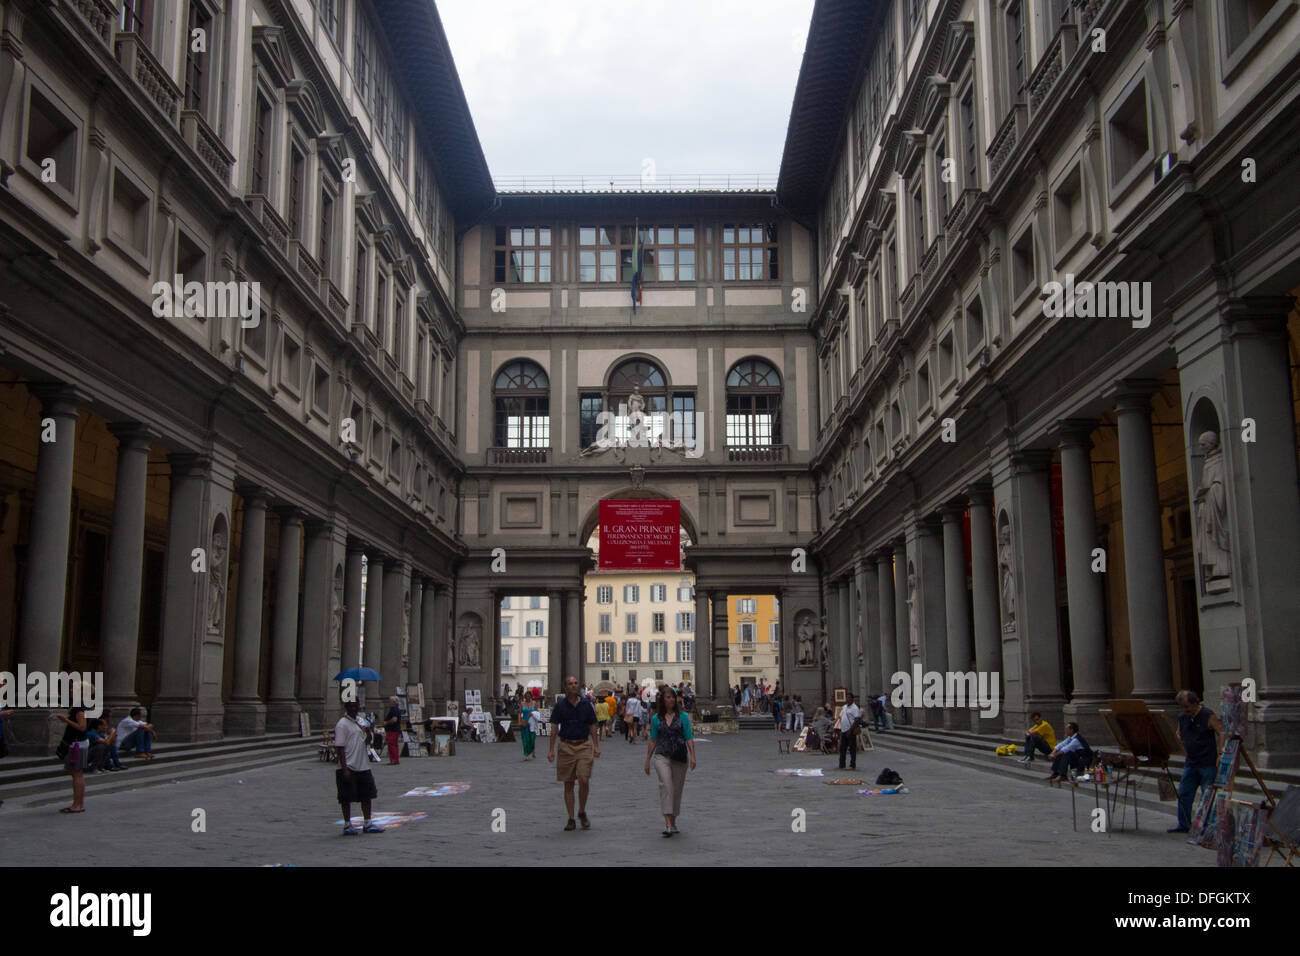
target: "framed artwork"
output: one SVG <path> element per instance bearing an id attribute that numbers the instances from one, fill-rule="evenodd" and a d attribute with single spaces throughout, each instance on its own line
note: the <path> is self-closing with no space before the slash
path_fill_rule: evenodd
<path id="1" fill-rule="evenodd" d="M 305 712 L 300 712 L 299 717 L 299 725 L 300 737 L 305 738 L 311 736 L 309 714 Z"/>
<path id="2" fill-rule="evenodd" d="M 406 686 L 406 695 L 409 706 L 418 706 L 423 707 L 424 704 L 423 683 L 413 683 Z"/>
<path id="3" fill-rule="evenodd" d="M 1215 787 L 1225 787 L 1230 783 L 1235 774 L 1239 757 L 1240 738 L 1229 738 L 1225 743 L 1219 762 L 1214 783 Z"/>
<path id="4" fill-rule="evenodd" d="M 423 707 L 421 704 L 413 703 L 409 705 L 408 714 L 408 719 L 414 724 L 423 722 Z"/>
<path id="5" fill-rule="evenodd" d="M 833 702 L 837 705 L 843 705 L 847 703 L 848 688 L 843 687 L 835 687 L 833 693 Z"/>

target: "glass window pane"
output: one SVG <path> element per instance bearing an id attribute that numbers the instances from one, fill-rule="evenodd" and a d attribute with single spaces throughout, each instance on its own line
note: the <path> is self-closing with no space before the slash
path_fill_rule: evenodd
<path id="1" fill-rule="evenodd" d="M 731 244 L 735 242 L 735 231 L 733 226 L 724 226 L 723 231 L 723 244 Z"/>
<path id="2" fill-rule="evenodd" d="M 600 245 L 615 245 L 616 227 L 612 226 L 604 226 L 600 227 Z"/>
<path id="3" fill-rule="evenodd" d="M 693 245 L 695 241 L 694 236 L 694 226 L 678 226 L 678 245 Z"/>
<path id="4" fill-rule="evenodd" d="M 535 234 L 535 229 L 532 227 L 526 227 L 522 230 L 523 234 L 523 245 L 534 245 L 536 237 Z"/>
<path id="5" fill-rule="evenodd" d="M 510 231 L 510 245 L 517 246 L 522 244 L 522 230 L 519 228 L 512 228 Z"/>
<path id="6" fill-rule="evenodd" d="M 507 230 L 506 227 L 500 226 L 495 227 L 495 245 L 500 246 L 506 245 Z"/>
<path id="7" fill-rule="evenodd" d="M 551 243 L 551 231 L 549 227 L 541 227 L 538 232 L 538 244 L 542 246 L 549 246 Z"/>
<path id="8" fill-rule="evenodd" d="M 595 227 L 580 227 L 579 232 L 579 239 L 580 245 L 596 245 L 596 231 Z"/>
<path id="9" fill-rule="evenodd" d="M 672 244 L 674 240 L 673 235 L 674 231 L 672 227 L 660 227 L 658 230 L 658 238 L 657 240 L 659 244 Z"/>

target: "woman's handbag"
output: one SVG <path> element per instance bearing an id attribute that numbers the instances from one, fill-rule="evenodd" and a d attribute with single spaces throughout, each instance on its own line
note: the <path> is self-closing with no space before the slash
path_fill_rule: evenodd
<path id="1" fill-rule="evenodd" d="M 56 754 L 59 760 L 66 760 L 70 749 L 68 741 L 64 739 L 57 745 Z"/>

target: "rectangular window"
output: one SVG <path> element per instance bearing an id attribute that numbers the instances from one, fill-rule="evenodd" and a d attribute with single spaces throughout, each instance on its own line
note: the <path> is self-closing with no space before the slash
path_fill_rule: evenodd
<path id="1" fill-rule="evenodd" d="M 620 264 L 625 260 L 630 267 L 633 226 L 618 227 L 613 225 L 599 226 L 579 226 L 579 282 L 590 282 L 613 283 L 623 281 L 620 277 Z"/>
<path id="2" fill-rule="evenodd" d="M 360 3 L 354 3 L 355 16 L 354 21 L 354 43 L 353 80 L 359 97 L 369 107 L 373 107 L 373 74 L 372 65 L 374 57 L 374 39 L 369 20 Z"/>
<path id="3" fill-rule="evenodd" d="M 602 604 L 611 604 L 613 600 L 613 591 L 611 586 L 598 586 L 597 591 L 597 603 Z"/>
<path id="4" fill-rule="evenodd" d="M 318 259 L 320 264 L 322 275 L 331 278 L 334 210 L 333 197 L 327 192 L 322 192 L 321 196 L 318 247 Z"/>
<path id="5" fill-rule="evenodd" d="M 541 597 L 537 595 L 534 595 L 529 597 L 529 605 L 530 609 L 541 609 Z"/>
<path id="6" fill-rule="evenodd" d="M 495 423 L 494 440 L 497 447 L 518 448 L 549 448 L 549 394 L 543 393 L 531 395 L 503 395 L 495 398 Z"/>
<path id="7" fill-rule="evenodd" d="M 724 225 L 722 232 L 722 261 L 724 281 L 778 280 L 779 276 L 778 263 L 777 228 L 776 223 L 760 224 Z"/>
<path id="8" fill-rule="evenodd" d="M 1006 13 L 1008 61 L 1009 99 L 1012 104 L 1021 102 L 1021 93 L 1025 77 L 1023 17 L 1020 1 L 1016 0 L 1008 8 Z"/>
<path id="9" fill-rule="evenodd" d="M 950 209 L 950 198 L 948 178 L 951 178 L 948 170 L 947 143 L 941 138 L 935 148 L 935 162 L 936 168 L 935 191 L 938 201 L 939 220 L 936 226 L 936 231 L 941 231 L 947 219 Z"/>
<path id="10" fill-rule="evenodd" d="M 769 641 L 773 644 L 779 643 L 780 629 L 779 622 L 775 621 L 769 623 Z"/>
<path id="11" fill-rule="evenodd" d="M 315 0 L 321 27 L 337 45 L 342 42 L 342 37 L 339 28 L 338 6 L 341 0 Z"/>
<path id="12" fill-rule="evenodd" d="M 503 637 L 511 637 L 511 628 L 512 622 L 508 619 L 504 619 L 500 621 L 501 635 Z"/>
<path id="13" fill-rule="evenodd" d="M 624 641 L 623 646 L 623 663 L 640 663 L 640 643 L 637 641 Z"/>
<path id="14" fill-rule="evenodd" d="M 669 420 L 670 432 L 669 439 L 688 449 L 694 449 L 696 445 L 695 395 L 691 393 L 674 393 L 672 397 L 672 415 Z"/>
<path id="15" fill-rule="evenodd" d="M 597 659 L 597 663 L 614 663 L 615 644 L 611 641 L 603 641 L 597 643 L 596 647 Z"/>
<path id="16" fill-rule="evenodd" d="M 599 634 L 607 634 L 611 633 L 611 615 L 608 613 L 601 613 L 599 616 Z"/>
<path id="17" fill-rule="evenodd" d="M 256 96 L 252 173 L 252 193 L 257 194 L 266 194 L 269 185 L 270 134 L 271 136 L 272 109 L 266 99 L 259 92 Z"/>
<path id="18" fill-rule="evenodd" d="M 304 181 L 305 163 L 303 155 L 296 146 L 290 148 L 290 168 L 288 222 L 290 237 L 300 239 L 303 235 L 303 225 L 302 216 L 304 201 Z"/>
<path id="19" fill-rule="evenodd" d="M 965 152 L 965 188 L 977 188 L 977 180 L 978 162 L 977 153 L 978 147 L 975 120 L 975 112 L 973 108 L 973 91 L 968 88 L 961 100 L 960 107 L 961 125 L 963 136 L 963 145 Z"/>
<path id="20" fill-rule="evenodd" d="M 742 643 L 752 643 L 754 640 L 755 628 L 753 622 L 741 622 L 739 625 L 739 638 Z"/>
<path id="21" fill-rule="evenodd" d="M 728 446 L 755 447 L 768 447 L 781 444 L 780 413 L 780 392 L 765 393 L 728 392 L 726 397 L 726 440 Z"/>
<path id="22" fill-rule="evenodd" d="M 122 0 L 120 18 L 118 24 L 118 29 L 123 32 L 137 33 L 148 46 L 151 42 L 151 38 L 149 18 L 151 0 Z"/>
<path id="23" fill-rule="evenodd" d="M 666 632 L 665 614 L 661 613 L 652 613 L 652 633 L 662 633 Z"/>
<path id="24" fill-rule="evenodd" d="M 685 603 L 693 600 L 692 588 L 689 586 L 682 586 L 677 589 L 677 601 Z"/>
<path id="25" fill-rule="evenodd" d="M 919 182 L 912 194 L 914 238 L 914 260 L 915 270 L 919 272 L 921 260 L 927 248 L 926 239 L 926 222 L 923 183 Z"/>
<path id="26" fill-rule="evenodd" d="M 580 449 L 589 448 L 597 442 L 600 431 L 600 416 L 603 410 L 603 399 L 599 393 L 581 393 L 579 397 L 580 407 Z"/>
<path id="27" fill-rule="evenodd" d="M 355 264 L 353 298 L 354 309 L 353 322 L 362 325 L 365 321 L 364 304 L 366 297 L 367 248 L 364 242 L 358 241 L 355 256 Z"/>
<path id="28" fill-rule="evenodd" d="M 650 600 L 654 603 L 661 603 L 666 601 L 667 590 L 666 585 L 660 584 L 655 584 L 650 586 Z"/>
<path id="29" fill-rule="evenodd" d="M 637 620 L 637 615 L 634 613 L 625 615 L 625 633 L 632 634 L 638 633 Z"/>
<path id="30" fill-rule="evenodd" d="M 509 609 L 511 600 L 509 596 L 502 598 L 500 605 L 501 609 Z"/>
<path id="31" fill-rule="evenodd" d="M 381 264 L 377 262 L 376 267 L 375 300 L 374 330 L 382 350 L 387 348 L 387 279 Z"/>
<path id="32" fill-rule="evenodd" d="M 666 641 L 652 641 L 650 644 L 650 663 L 666 663 L 668 660 L 668 646 Z"/>
<path id="33" fill-rule="evenodd" d="M 639 585 L 633 584 L 631 585 L 625 585 L 623 591 L 624 597 L 624 601 L 628 603 L 638 603 L 640 590 Z"/>
<path id="34" fill-rule="evenodd" d="M 529 651 L 529 667 L 540 667 L 540 648 L 531 648 Z"/>
<path id="35" fill-rule="evenodd" d="M 196 0 L 191 0 L 189 8 L 186 52 L 185 109 L 197 111 L 206 116 L 205 85 L 208 68 L 208 46 L 212 41 L 212 17 L 204 5 Z M 205 41 L 202 51 L 196 51 L 194 42 L 187 38 L 193 38 L 196 30 L 201 30 Z"/>
<path id="36" fill-rule="evenodd" d="M 690 640 L 677 641 L 677 662 L 693 662 L 694 641 Z"/>
<path id="37" fill-rule="evenodd" d="M 527 225 L 511 227 L 495 226 L 494 268 L 494 281 L 500 283 L 550 283 L 552 279 L 552 229 L 548 226 Z"/>
<path id="38" fill-rule="evenodd" d="M 501 669 L 504 671 L 509 670 L 511 666 L 511 648 L 504 646 L 501 649 Z"/>
<path id="39" fill-rule="evenodd" d="M 694 621 L 694 612 L 680 612 L 677 616 L 677 631 L 680 633 L 693 633 L 695 628 Z"/>
<path id="40" fill-rule="evenodd" d="M 656 226 L 643 231 L 646 238 L 645 258 L 643 262 L 643 275 L 646 281 L 672 282 L 677 281 L 686 282 L 696 280 L 695 226 Z"/>
<path id="41" fill-rule="evenodd" d="M 526 636 L 537 637 L 544 636 L 542 621 L 529 621 L 525 623 L 526 631 Z"/>
<path id="42" fill-rule="evenodd" d="M 738 613 L 756 613 L 756 598 L 741 598 L 737 600 L 737 609 Z"/>

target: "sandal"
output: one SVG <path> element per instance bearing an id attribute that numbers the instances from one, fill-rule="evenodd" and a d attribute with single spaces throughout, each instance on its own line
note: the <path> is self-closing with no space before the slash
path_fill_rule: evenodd
<path id="1" fill-rule="evenodd" d="M 70 807 L 60 808 L 59 812 L 63 814 L 81 813 L 85 812 L 84 807 L 79 809 L 75 809 Z"/>

